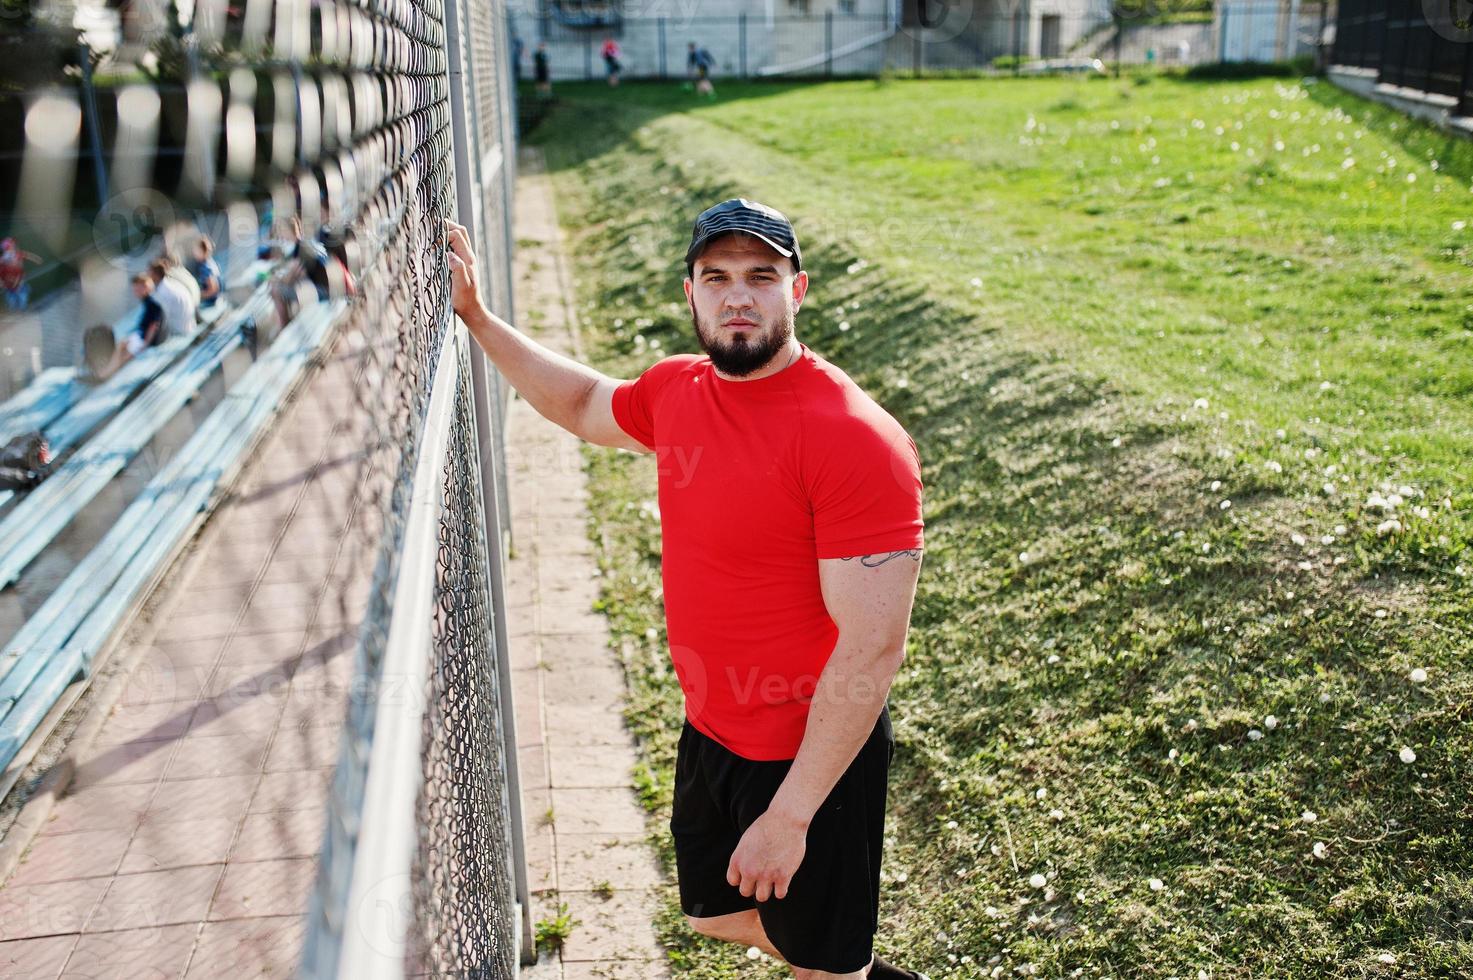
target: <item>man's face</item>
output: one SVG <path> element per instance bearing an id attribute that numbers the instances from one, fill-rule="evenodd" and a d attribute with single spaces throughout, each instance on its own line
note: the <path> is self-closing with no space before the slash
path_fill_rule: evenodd
<path id="1" fill-rule="evenodd" d="M 793 271 L 792 261 L 751 235 L 729 234 L 711 242 L 694 262 L 693 277 L 686 279 L 684 285 L 698 339 L 720 373 L 743 378 L 768 364 L 787 344 L 792 335 L 795 315 L 807 291 L 807 274 Z"/>
<path id="2" fill-rule="evenodd" d="M 133 291 L 135 298 L 141 300 L 151 294 L 153 290 L 153 281 L 145 280 L 143 281 L 134 281 L 132 285 Z"/>

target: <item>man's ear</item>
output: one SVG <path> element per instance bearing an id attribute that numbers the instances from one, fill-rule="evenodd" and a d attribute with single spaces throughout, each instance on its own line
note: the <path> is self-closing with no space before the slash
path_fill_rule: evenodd
<path id="1" fill-rule="evenodd" d="M 807 272 L 799 270 L 793 278 L 793 304 L 795 313 L 800 308 L 808 288 L 809 281 Z"/>
<path id="2" fill-rule="evenodd" d="M 693 299 L 693 281 L 690 277 L 686 277 L 683 281 L 684 292 L 687 300 L 688 307 L 694 315 L 695 309 Z"/>

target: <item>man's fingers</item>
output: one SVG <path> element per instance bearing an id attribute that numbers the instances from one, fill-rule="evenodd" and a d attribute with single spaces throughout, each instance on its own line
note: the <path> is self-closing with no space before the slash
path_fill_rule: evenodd
<path id="1" fill-rule="evenodd" d="M 737 868 L 734 856 L 729 862 L 726 878 L 729 884 L 737 888 L 741 882 L 741 876 Z"/>
<path id="2" fill-rule="evenodd" d="M 474 266 L 474 256 L 465 229 L 460 226 L 452 225 L 448 235 L 448 244 L 452 254 L 456 255 L 468 266 Z"/>
<path id="3" fill-rule="evenodd" d="M 760 902 L 766 902 L 771 898 L 773 889 L 770 880 L 763 878 L 758 880 L 755 891 L 756 900 Z"/>
<path id="4" fill-rule="evenodd" d="M 773 897 L 780 900 L 786 898 L 791 880 L 790 878 L 784 878 L 777 881 L 773 889 Z"/>

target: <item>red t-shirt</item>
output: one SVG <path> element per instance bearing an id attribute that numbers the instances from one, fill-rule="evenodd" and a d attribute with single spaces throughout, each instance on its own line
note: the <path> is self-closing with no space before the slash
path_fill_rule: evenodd
<path id="1" fill-rule="evenodd" d="M 663 591 L 672 660 L 685 694 L 687 716 L 692 725 L 740 756 L 755 760 L 792 759 L 799 748 L 816 682 L 839 636 L 821 596 L 818 560 L 922 547 L 922 488 L 917 447 L 902 427 L 839 369 L 803 346 L 800 358 L 777 374 L 751 381 L 724 381 L 705 356 L 670 356 L 615 390 L 612 413 L 624 432 L 656 452 L 663 545 Z"/>

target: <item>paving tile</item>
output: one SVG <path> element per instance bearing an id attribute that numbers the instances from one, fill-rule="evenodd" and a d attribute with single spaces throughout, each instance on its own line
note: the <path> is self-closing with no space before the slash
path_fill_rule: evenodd
<path id="1" fill-rule="evenodd" d="M 154 646 L 141 652 L 126 682 L 119 699 L 119 704 L 136 705 L 170 701 L 190 701 L 196 699 L 211 675 L 219 650 L 217 646 L 209 661 L 184 659 L 176 662 L 165 649 Z"/>
<path id="2" fill-rule="evenodd" d="M 655 938 L 652 922 L 659 906 L 658 893 L 650 890 L 630 890 L 616 893 L 606 900 L 585 892 L 560 892 L 558 900 L 567 904 L 569 912 L 578 922 L 565 943 L 562 952 L 564 964 L 576 961 L 658 960 L 663 954 Z"/>
<path id="3" fill-rule="evenodd" d="M 596 651 L 600 658 L 594 661 L 590 652 L 589 662 L 559 662 L 551 659 L 544 665 L 543 696 L 549 704 L 575 704 L 583 708 L 621 708 L 625 702 L 625 689 L 623 672 L 601 647 Z"/>
<path id="4" fill-rule="evenodd" d="M 109 877 L 97 877 L 38 884 L 7 886 L 0 890 L 0 940 L 21 939 L 80 932 L 111 882 Z"/>
<path id="5" fill-rule="evenodd" d="M 236 628 L 239 634 L 244 635 L 263 633 L 268 634 L 277 634 L 287 631 L 303 631 L 315 624 L 317 607 L 315 597 L 309 602 L 303 605 L 280 606 L 273 608 L 265 608 L 251 607 L 245 612 Z"/>
<path id="6" fill-rule="evenodd" d="M 226 657 L 218 664 L 202 692 L 204 697 L 222 699 L 243 703 L 260 698 L 283 701 L 289 690 L 295 663 L 295 654 L 288 654 L 277 660 L 266 660 L 255 662 L 245 662 L 231 658 L 231 650 L 227 648 Z"/>
<path id="7" fill-rule="evenodd" d="M 237 619 L 237 611 L 206 610 L 197 612 L 176 613 L 170 620 L 168 630 L 170 637 L 180 641 L 222 639 L 231 634 Z"/>
<path id="8" fill-rule="evenodd" d="M 316 858 L 294 858 L 254 862 L 240 862 L 232 860 L 226 867 L 219 891 L 209 911 L 209 921 L 252 917 L 305 914 L 315 877 Z"/>
<path id="9" fill-rule="evenodd" d="M 294 671 L 305 638 L 309 638 L 308 631 L 302 629 L 258 632 L 233 636 L 222 653 L 221 663 L 271 663 L 285 665 L 290 663 Z"/>
<path id="10" fill-rule="evenodd" d="M 119 869 L 120 873 L 134 873 L 220 863 L 227 857 L 240 820 L 238 815 L 224 816 L 180 821 L 167 819 L 167 815 L 149 815 L 139 827 L 132 839 Z"/>
<path id="11" fill-rule="evenodd" d="M 110 829 L 37 837 L 6 884 L 12 886 L 62 881 L 69 879 L 110 875 L 116 871 L 131 838 L 134 829 L 129 827 L 125 829 Z"/>
<path id="12" fill-rule="evenodd" d="M 209 922 L 204 925 L 187 976 L 191 980 L 217 980 L 222 977 L 239 978 L 258 977 L 285 978 L 295 976 L 305 936 L 305 917 L 293 916 Z"/>
<path id="13" fill-rule="evenodd" d="M 302 770 L 267 773 L 261 777 L 260 784 L 249 805 L 249 813 L 271 812 L 276 810 L 313 809 L 322 807 L 326 803 L 332 768 L 317 770 Z"/>
<path id="14" fill-rule="evenodd" d="M 198 587 L 191 584 L 179 598 L 176 608 L 177 614 L 185 617 L 205 613 L 237 613 L 250 597 L 250 589 L 234 585 Z"/>
<path id="15" fill-rule="evenodd" d="M 147 704 L 118 704 L 96 737 L 96 744 L 113 744 L 126 742 L 177 738 L 187 729 L 194 708 L 191 702 L 165 701 Z"/>
<path id="16" fill-rule="evenodd" d="M 281 583 L 303 583 L 307 585 L 320 585 L 332 569 L 333 559 L 329 557 L 319 558 L 289 558 L 273 559 L 267 567 L 261 580 L 262 584 Z"/>
<path id="17" fill-rule="evenodd" d="M 555 787 L 550 791 L 555 817 L 555 826 L 559 835 L 571 833 L 620 834 L 639 834 L 645 831 L 646 816 L 636 803 L 629 788 L 560 789 Z"/>
<path id="18" fill-rule="evenodd" d="M 171 780 L 255 773 L 260 771 L 267 752 L 267 734 L 203 735 L 183 738 L 177 742 L 174 756 L 164 774 L 165 779 Z"/>
<path id="19" fill-rule="evenodd" d="M 254 790 L 257 778 L 256 774 L 239 774 L 188 780 L 166 781 L 160 784 L 145 819 L 154 824 L 200 820 L 227 819 L 240 816 L 244 812 Z"/>
<path id="20" fill-rule="evenodd" d="M 560 745 L 552 756 L 551 773 L 551 785 L 560 788 L 621 788 L 627 793 L 632 785 L 633 770 L 638 760 L 637 754 L 626 738 L 624 744 L 580 745 Z"/>
<path id="21" fill-rule="evenodd" d="M 216 638 L 201 640 L 175 641 L 167 638 L 167 624 L 161 632 L 160 640 L 152 647 L 177 667 L 183 665 L 213 667 L 218 660 L 225 645 L 224 638 Z"/>
<path id="22" fill-rule="evenodd" d="M 665 878 L 643 834 L 577 833 L 566 832 L 559 828 L 557 839 L 558 885 L 563 892 L 591 890 L 605 881 L 616 890 L 655 888 L 665 884 Z"/>
<path id="23" fill-rule="evenodd" d="M 569 746 L 608 745 L 627 744 L 629 736 L 623 725 L 623 710 L 611 708 L 587 708 L 579 705 L 551 703 L 546 705 L 544 723 L 546 730 L 543 740 L 556 760 L 557 748 Z"/>
<path id="24" fill-rule="evenodd" d="M 155 791 L 156 784 L 148 782 L 75 788 L 57 802 L 41 832 L 42 835 L 67 834 L 83 831 L 116 830 L 132 830 L 141 820 Z"/>
<path id="25" fill-rule="evenodd" d="M 325 810 L 321 808 L 282 810 L 248 814 L 241 827 L 239 836 L 230 855 L 231 861 L 263 861 L 282 858 L 315 857 L 320 853 L 326 822 Z"/>
<path id="26" fill-rule="evenodd" d="M 668 962 L 660 960 L 616 960 L 568 961 L 563 964 L 563 980 L 660 980 L 672 976 Z"/>
<path id="27" fill-rule="evenodd" d="M 107 891 L 85 927 L 86 932 L 110 932 L 119 930 L 148 928 L 180 923 L 197 923 L 204 918 L 221 873 L 220 864 L 122 875 L 113 878 Z"/>
<path id="28" fill-rule="evenodd" d="M 77 941 L 75 934 L 0 942 L 0 975 L 11 980 L 56 980 Z"/>
<path id="29" fill-rule="evenodd" d="M 607 647 L 607 625 L 601 614 L 592 614 L 599 620 L 598 629 L 599 638 L 597 642 L 591 641 L 587 632 L 569 631 L 565 630 L 562 619 L 557 618 L 551 613 L 544 613 L 548 620 L 558 623 L 559 633 L 542 633 L 539 637 L 541 662 L 547 665 L 549 669 L 565 670 L 583 666 L 620 666 L 618 655 Z"/>
<path id="30" fill-rule="evenodd" d="M 307 728 L 293 727 L 285 729 L 279 728 L 265 765 L 266 772 L 322 769 L 334 765 L 338 759 L 340 728 L 336 726 L 316 726 Z"/>
<path id="31" fill-rule="evenodd" d="M 262 697 L 241 699 L 227 696 L 201 701 L 192 719 L 187 735 L 195 736 L 258 733 L 270 733 L 275 729 L 284 707 L 284 698 L 280 700 Z"/>
<path id="32" fill-rule="evenodd" d="M 529 827 L 525 839 L 529 892 L 538 893 L 557 888 L 555 849 L 555 836 L 551 826 L 544 825 Z"/>
<path id="33" fill-rule="evenodd" d="M 127 742 L 115 744 L 93 745 L 79 757 L 70 789 L 74 792 L 93 786 L 125 783 L 156 782 L 162 775 L 170 760 L 175 743 L 168 740 L 152 740 L 141 742 Z"/>
<path id="34" fill-rule="evenodd" d="M 66 967 L 65 977 L 115 978 L 173 978 L 182 976 L 195 942 L 199 926 L 195 923 L 84 934 L 78 940 Z"/>

